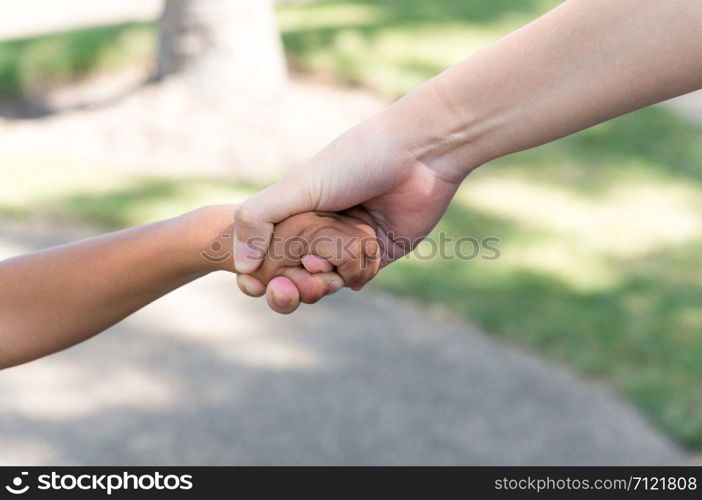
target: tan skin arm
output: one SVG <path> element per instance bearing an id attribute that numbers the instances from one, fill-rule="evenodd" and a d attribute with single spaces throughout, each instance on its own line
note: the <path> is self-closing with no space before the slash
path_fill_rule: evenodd
<path id="1" fill-rule="evenodd" d="M 213 234 L 230 224 L 235 212 L 231 206 L 228 210 L 203 209 L 171 219 L 13 258 L 0 262 L 0 369 L 15 365 L 58 351 L 82 341 L 109 327 L 164 294 L 222 267 L 201 257 L 200 253 L 207 248 Z"/>
<path id="2" fill-rule="evenodd" d="M 23 363 L 66 348 L 83 341 L 111 326 L 158 298 L 194 280 L 218 270 L 235 271 L 231 251 L 235 205 L 221 205 L 202 208 L 175 218 L 13 258 L 0 262 L 0 369 Z M 271 307 L 285 313 L 292 312 L 299 303 L 298 289 L 304 291 L 303 301 L 313 302 L 329 291 L 338 290 L 344 283 L 325 261 L 313 258 L 309 267 L 317 266 L 317 274 L 311 275 L 301 267 L 290 267 L 286 276 L 273 278 L 273 271 L 257 275 L 285 301 L 281 306 L 270 300 Z M 205 251 L 210 258 L 202 257 Z"/>

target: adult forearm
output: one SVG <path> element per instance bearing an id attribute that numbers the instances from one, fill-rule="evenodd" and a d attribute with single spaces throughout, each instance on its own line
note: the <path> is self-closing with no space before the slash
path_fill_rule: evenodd
<path id="1" fill-rule="evenodd" d="M 14 258 L 0 263 L 0 368 L 22 363 L 76 344 L 101 331 L 161 296 L 216 269 L 222 268 L 222 263 L 205 261 L 200 254 L 209 244 L 233 220 L 233 210 L 207 208 L 172 219 Z"/>
<path id="2" fill-rule="evenodd" d="M 387 115 L 417 157 L 448 176 L 460 177 L 486 161 L 551 141 L 619 115 L 702 87 L 702 2 L 695 0 L 658 1 L 654 0 L 569 0 L 541 18 L 503 38 L 421 86 L 389 109 Z"/>

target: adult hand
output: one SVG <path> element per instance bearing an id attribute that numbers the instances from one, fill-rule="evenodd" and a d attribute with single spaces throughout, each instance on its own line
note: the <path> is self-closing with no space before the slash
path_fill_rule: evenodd
<path id="1" fill-rule="evenodd" d="M 549 142 L 635 109 L 702 88 L 702 38 L 699 27 L 702 22 L 702 3 L 698 0 L 661 1 L 623 0 L 615 2 L 584 0 L 567 0 L 546 15 L 499 40 L 416 89 L 380 115 L 345 133 L 309 162 L 278 183 L 244 202 L 237 214 L 236 266 L 244 273 L 257 269 L 275 223 L 304 210 L 353 211 L 355 216 L 366 217 L 378 227 L 386 264 L 409 251 L 437 222 L 462 179 L 472 169 L 491 159 Z M 256 248 L 249 248 L 246 243 L 256 242 Z"/>
<path id="2" fill-rule="evenodd" d="M 346 211 L 377 226 L 384 265 L 408 253 L 437 223 L 466 173 L 430 166 L 410 138 L 421 132 L 409 130 L 400 122 L 402 114 L 391 106 L 386 112 L 363 123 L 340 136 L 306 164 L 293 171 L 282 180 L 248 199 L 239 206 L 236 215 L 235 259 L 237 271 L 241 274 L 238 281 L 240 288 L 249 295 L 261 296 L 266 290 L 262 283 L 248 274 L 257 268 L 268 247 L 274 224 L 296 214 L 309 211 Z M 295 296 L 293 283 L 280 278 L 268 286 L 269 299 L 281 295 L 285 303 Z M 331 269 L 327 263 L 313 259 L 303 262 L 307 271 L 322 271 L 328 273 Z M 314 302 L 327 292 L 318 287 L 311 293 L 300 293 L 301 302 Z M 296 285 L 304 285 L 315 276 L 310 274 L 298 278 Z"/>

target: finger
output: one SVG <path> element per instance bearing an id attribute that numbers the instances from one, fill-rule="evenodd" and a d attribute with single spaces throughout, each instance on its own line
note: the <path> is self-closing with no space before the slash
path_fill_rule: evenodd
<path id="1" fill-rule="evenodd" d="M 279 183 L 269 187 L 247 199 L 237 207 L 235 215 L 235 250 L 234 254 L 235 268 L 239 274 L 249 274 L 256 270 L 266 254 L 275 223 L 279 222 L 295 214 L 308 211 L 314 208 L 311 204 L 310 197 L 305 194 L 305 188 L 298 182 L 284 180 Z"/>
<path id="2" fill-rule="evenodd" d="M 289 314 L 295 311 L 298 307 L 300 303 L 300 298 L 298 290 L 291 280 L 281 276 L 273 279 L 268 285 L 266 293 L 267 303 L 271 309 L 281 314 Z"/>
<path id="3" fill-rule="evenodd" d="M 304 267 L 309 273 L 326 273 L 334 271 L 334 266 L 326 260 L 316 255 L 310 254 L 305 256 L 301 259 L 301 263 Z"/>
<path id="4" fill-rule="evenodd" d="M 346 286 L 356 289 L 360 289 L 367 281 L 366 276 L 365 263 L 363 254 L 362 245 L 360 240 L 353 240 L 346 247 L 346 255 L 344 260 L 337 267 L 337 271 L 343 279 Z"/>
<path id="5" fill-rule="evenodd" d="M 339 253 L 339 245 L 334 241 L 334 237 L 321 237 L 317 240 L 319 244 L 314 246 L 314 252 L 336 266 L 335 270 L 341 277 L 345 285 L 355 290 L 359 290 L 378 273 L 380 265 L 380 251 L 377 239 L 363 236 L 355 236 L 347 240 Z"/>
<path id="6" fill-rule="evenodd" d="M 266 292 L 266 287 L 261 281 L 254 277 L 250 275 L 237 275 L 237 282 L 238 286 L 243 293 L 249 296 L 254 297 L 259 297 L 263 296 Z"/>
<path id="7" fill-rule="evenodd" d="M 297 267 L 290 267 L 283 270 L 283 275 L 291 280 L 299 292 L 301 302 L 308 304 L 315 303 L 325 296 L 330 295 L 334 293 L 343 287 L 344 283 L 341 277 L 337 273 L 329 272 L 311 274 L 304 269 Z"/>
<path id="8" fill-rule="evenodd" d="M 365 285 L 377 275 L 379 271 L 381 263 L 380 247 L 375 239 L 365 239 L 362 244 L 362 260 L 361 277 L 362 285 L 352 288 L 357 291 L 362 289 Z"/>

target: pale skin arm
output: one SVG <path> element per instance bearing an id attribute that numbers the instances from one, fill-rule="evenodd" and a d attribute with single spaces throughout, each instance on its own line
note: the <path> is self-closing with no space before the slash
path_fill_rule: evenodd
<path id="1" fill-rule="evenodd" d="M 503 38 L 422 85 L 378 115 L 349 130 L 285 179 L 242 203 L 237 218 L 236 265 L 241 272 L 252 272 L 260 263 L 261 255 L 243 244 L 251 238 L 268 238 L 275 223 L 293 214 L 311 210 L 340 211 L 360 206 L 373 217 L 381 237 L 391 240 L 391 233 L 414 241 L 426 235 L 440 219 L 453 194 L 470 171 L 495 158 L 543 144 L 636 109 L 702 88 L 702 0 L 568 0 L 546 15 Z M 242 276 L 240 282 L 262 294 L 262 285 L 249 276 Z M 394 249 L 387 263 L 410 249 Z"/>
<path id="2" fill-rule="evenodd" d="M 231 251 L 235 205 L 223 205 L 202 208 L 175 218 L 13 258 L 0 262 L 0 369 L 23 363 L 72 346 L 102 331 L 158 298 L 196 279 L 218 270 L 235 271 Z M 279 308 L 280 312 L 291 312 L 298 304 L 297 290 L 290 291 L 291 280 L 276 277 L 268 286 L 282 297 L 287 297 L 289 304 Z M 297 287 L 325 290 L 327 280 L 340 279 L 335 273 L 322 272 L 313 276 L 302 276 L 296 283 Z M 212 258 L 203 258 L 203 250 Z M 271 308 L 278 307 L 271 301 Z"/>
<path id="3" fill-rule="evenodd" d="M 439 171 L 462 178 L 472 169 L 498 157 L 537 146 L 584 129 L 622 114 L 702 88 L 702 2 L 695 0 L 569 0 L 544 16 L 507 36 L 435 78 L 397 105 L 391 113 L 398 124 L 413 116 L 435 133 L 418 135 L 416 130 L 408 130 L 408 142 L 417 156 L 429 162 Z M 434 112 L 421 105 L 424 101 L 437 104 Z"/>

